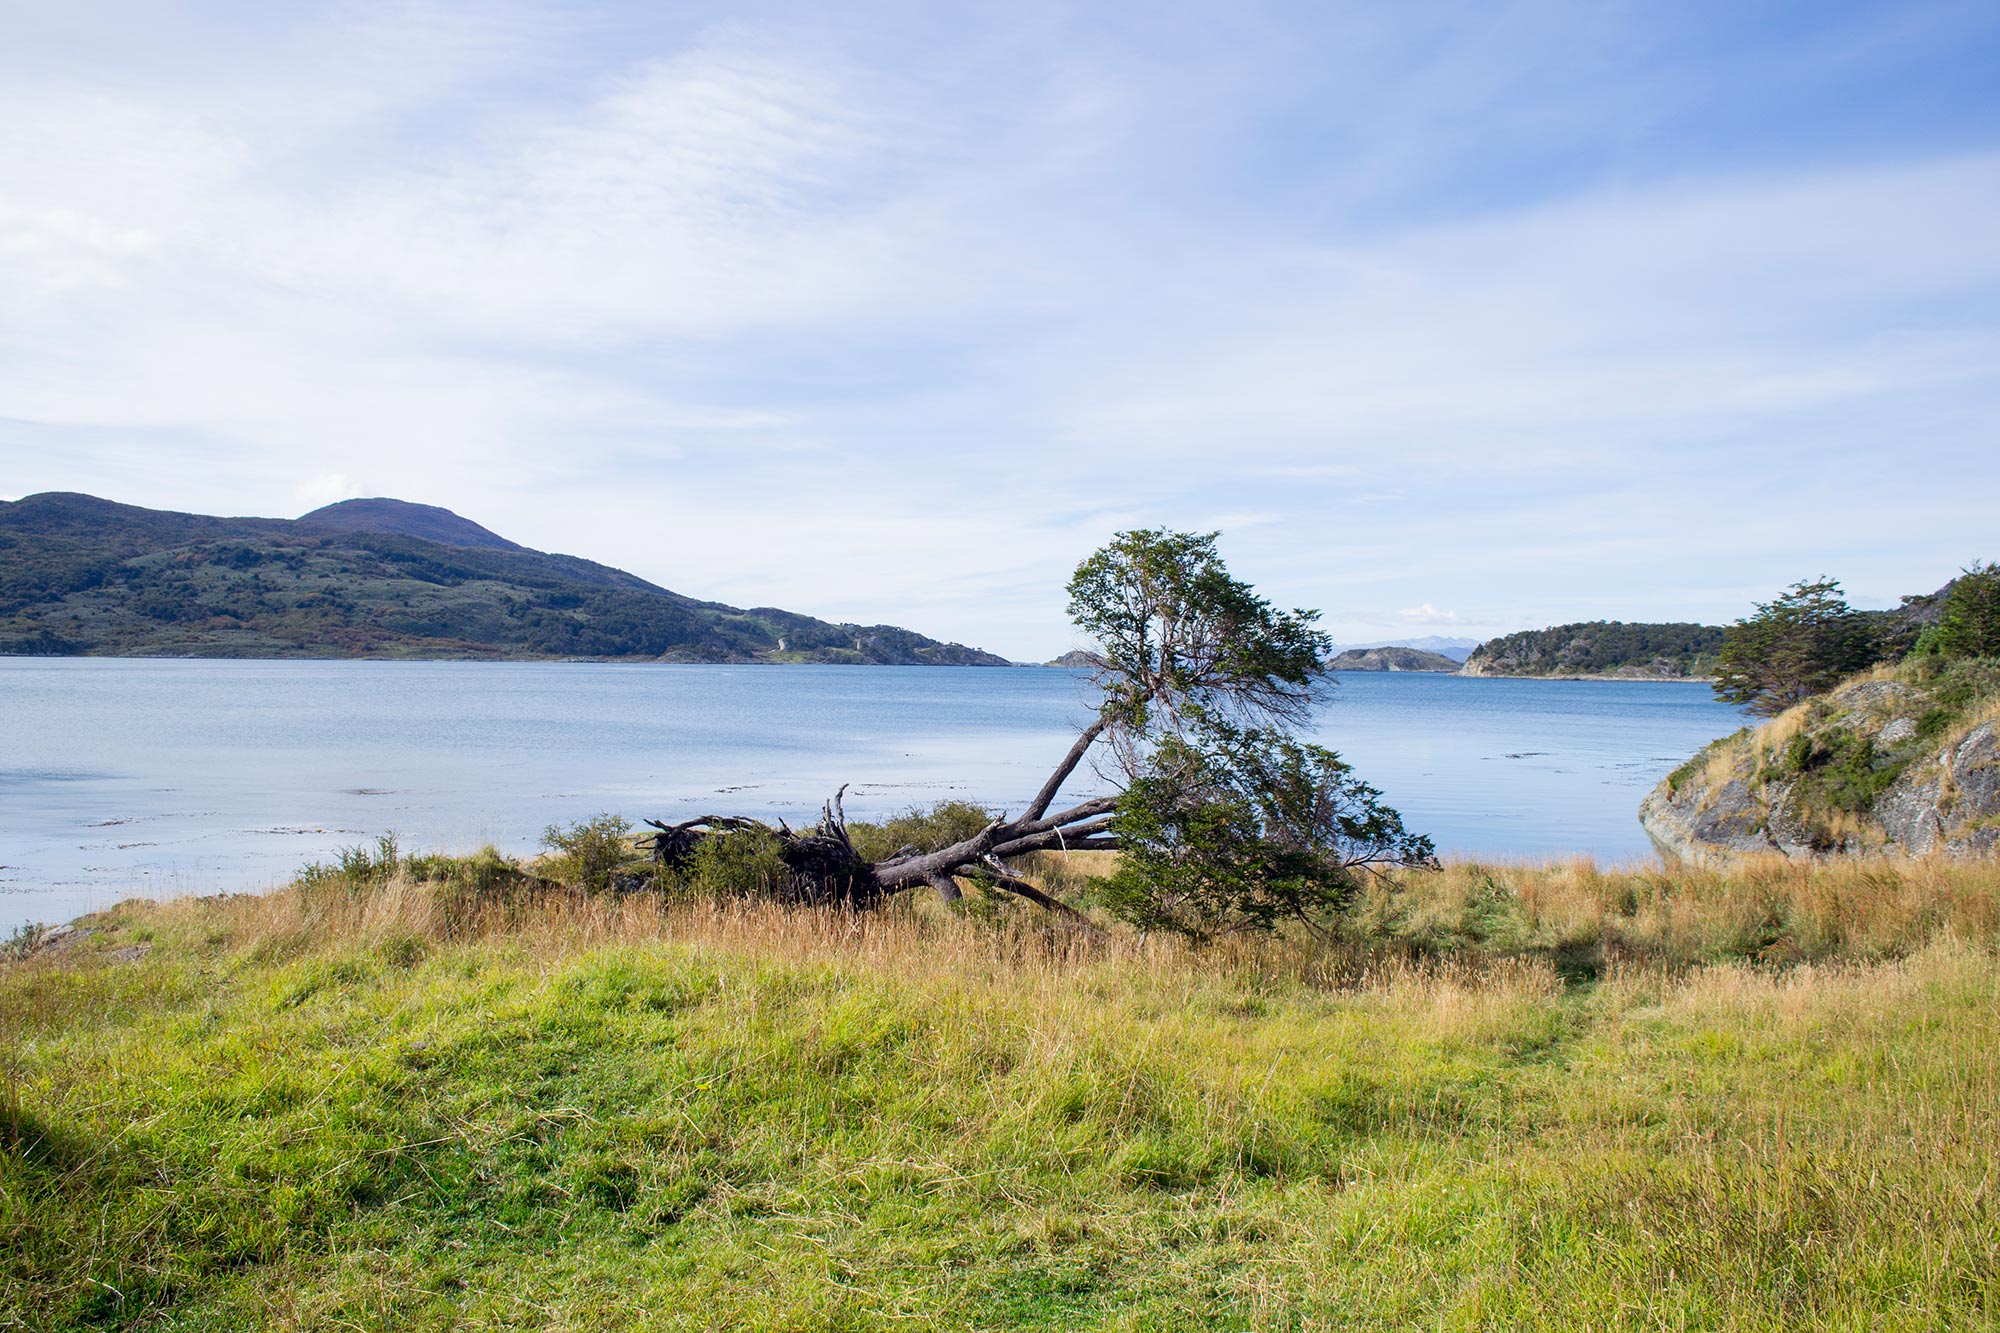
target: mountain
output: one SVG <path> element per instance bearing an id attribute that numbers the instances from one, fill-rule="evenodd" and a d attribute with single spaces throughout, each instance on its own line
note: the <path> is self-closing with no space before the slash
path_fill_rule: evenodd
<path id="1" fill-rule="evenodd" d="M 299 523 L 351 532 L 393 533 L 452 546 L 521 551 L 528 549 L 446 509 L 388 498 L 347 499 L 310 512 L 299 519 Z"/>
<path id="2" fill-rule="evenodd" d="M 1615 621 L 1574 623 L 1538 630 L 1522 631 L 1482 643 L 1467 659 L 1462 673 L 1477 676 L 1590 676 L 1625 679 L 1700 679 L 1712 671 L 1723 640 L 1722 628 L 1686 623 L 1628 623 Z"/>
<path id="3" fill-rule="evenodd" d="M 871 664 L 1006 665 L 1003 658 L 892 626 L 838 625 L 774 607 L 745 609 L 689 598 L 607 565 L 522 547 L 446 510 L 384 499 L 341 502 L 296 520 L 218 517 L 147 509 L 74 493 L 43 493 L 0 505 L 0 653 L 260 657 L 585 658 L 728 662 L 777 661 Z"/>
<path id="4" fill-rule="evenodd" d="M 1480 641 L 1472 638 L 1436 636 L 1425 636 L 1416 638 L 1410 638 L 1337 645 L 1336 652 L 1382 648 L 1410 648 L 1434 653 L 1451 659 L 1455 665 L 1463 662 Z"/>
<path id="5" fill-rule="evenodd" d="M 1402 646 L 1386 646 L 1366 649 L 1356 648 L 1341 652 L 1328 662 L 1329 669 L 1340 671 L 1435 672 L 1453 673 L 1459 670 L 1460 662 L 1441 654 Z"/>

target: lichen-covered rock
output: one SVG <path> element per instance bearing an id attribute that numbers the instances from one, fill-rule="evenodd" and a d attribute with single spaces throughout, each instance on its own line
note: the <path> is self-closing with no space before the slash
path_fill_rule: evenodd
<path id="1" fill-rule="evenodd" d="M 2000 663 L 1968 663 L 1877 669 L 1752 730 L 1715 742 L 1655 788 L 1641 803 L 1639 819 L 1663 853 L 1689 860 L 1769 851 L 1797 857 L 1860 853 L 1978 855 L 2000 851 Z"/>

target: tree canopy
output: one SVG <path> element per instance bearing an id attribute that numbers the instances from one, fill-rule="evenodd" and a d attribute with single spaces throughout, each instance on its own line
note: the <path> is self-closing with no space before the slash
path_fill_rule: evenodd
<path id="1" fill-rule="evenodd" d="M 1755 614 L 1727 628 L 1719 656 L 1715 691 L 1720 697 L 1765 715 L 1775 714 L 1828 689 L 1847 676 L 1872 664 L 1876 657 L 1875 635 L 1866 617 L 1849 607 L 1838 581 L 1824 577 L 1797 583 L 1771 602 L 1758 604 Z"/>
<path id="2" fill-rule="evenodd" d="M 1936 625 L 1919 640 L 1918 649 L 1952 657 L 2000 657 L 2000 564 L 1976 562 L 1965 569 L 1948 590 Z"/>

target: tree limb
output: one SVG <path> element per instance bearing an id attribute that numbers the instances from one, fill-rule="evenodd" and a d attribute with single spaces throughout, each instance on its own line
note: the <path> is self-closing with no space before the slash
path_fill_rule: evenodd
<path id="1" fill-rule="evenodd" d="M 1053 802 L 1063 784 L 1071 775 L 1094 743 L 1110 724 L 1109 716 L 1101 714 L 1080 735 L 1020 817 L 1023 822 L 1039 820 Z"/>

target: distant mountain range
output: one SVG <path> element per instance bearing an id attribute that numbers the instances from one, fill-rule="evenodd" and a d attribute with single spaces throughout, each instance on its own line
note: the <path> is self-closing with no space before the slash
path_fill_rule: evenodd
<path id="1" fill-rule="evenodd" d="M 1007 665 L 999 656 L 895 627 L 838 624 L 775 608 L 742 609 L 673 592 L 620 570 L 579 558 L 529 550 L 443 508 L 388 499 L 344 500 L 293 520 L 219 517 L 146 509 L 73 493 L 43 493 L 0 505 L 0 654 L 257 657 L 574 658 L 716 662 Z"/>

